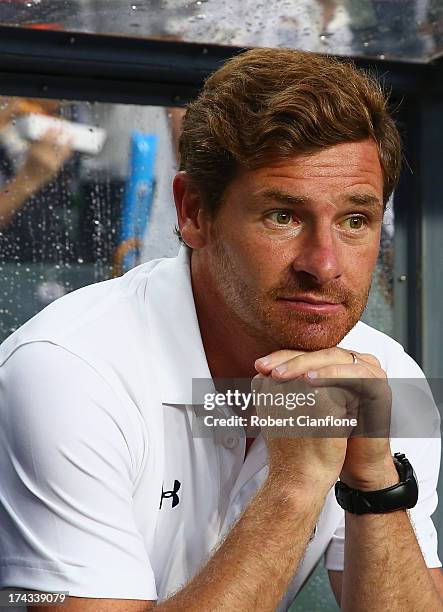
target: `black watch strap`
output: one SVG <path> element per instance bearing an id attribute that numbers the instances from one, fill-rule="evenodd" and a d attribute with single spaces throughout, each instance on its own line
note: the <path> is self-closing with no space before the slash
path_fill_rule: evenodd
<path id="1" fill-rule="evenodd" d="M 385 513 L 412 508 L 416 505 L 418 498 L 418 485 L 413 468 L 404 454 L 396 453 L 393 458 L 394 463 L 400 478 L 400 482 L 384 489 L 375 491 L 368 492 L 350 488 L 345 483 L 338 481 L 335 486 L 335 493 L 337 501 L 342 508 L 347 511 L 354 514 L 379 513 Z"/>

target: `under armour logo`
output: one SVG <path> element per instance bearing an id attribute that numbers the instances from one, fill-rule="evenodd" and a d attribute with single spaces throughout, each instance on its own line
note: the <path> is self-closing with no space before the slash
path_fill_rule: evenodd
<path id="1" fill-rule="evenodd" d="M 170 498 L 172 498 L 172 508 L 173 508 L 178 505 L 180 500 L 179 499 L 178 492 L 181 486 L 181 484 L 178 480 L 174 480 L 174 486 L 172 491 L 164 491 L 162 486 L 162 491 L 160 503 L 160 508 L 161 510 L 162 506 L 163 499 Z"/>

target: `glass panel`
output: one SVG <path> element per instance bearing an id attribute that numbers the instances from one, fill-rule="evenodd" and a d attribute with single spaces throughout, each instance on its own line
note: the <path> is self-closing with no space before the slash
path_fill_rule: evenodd
<path id="1" fill-rule="evenodd" d="M 173 233 L 175 219 L 171 183 L 177 165 L 175 139 L 183 110 L 157 107 L 0 98 L 0 341 L 25 321 L 54 299 L 76 288 L 111 277 L 143 260 L 176 254 L 179 242 Z M 47 131 L 36 140 L 29 140 L 38 127 L 38 120 L 43 125 L 48 119 L 65 120 L 63 136 Z M 85 132 L 66 145 L 54 144 L 59 138 L 65 138 L 66 129 L 85 124 Z M 104 144 L 100 152 L 97 137 L 102 134 L 96 128 L 103 130 Z M 28 120 L 37 119 L 35 126 Z"/>
<path id="2" fill-rule="evenodd" d="M 393 199 L 391 199 L 386 208 L 381 236 L 379 256 L 373 276 L 371 291 L 368 300 L 367 305 L 362 317 L 363 321 L 394 338 L 394 218 Z"/>
<path id="3" fill-rule="evenodd" d="M 323 561 L 321 560 L 305 586 L 297 597 L 295 601 L 289 609 L 289 612 L 340 612 L 330 586 L 327 570 L 324 568 Z"/>
<path id="4" fill-rule="evenodd" d="M 242 46 L 260 46 L 285 47 L 344 55 L 416 61 L 424 61 L 443 53 L 443 0 L 273 0 L 269 1 L 235 0 L 0 0 L 0 23 L 54 29 L 63 29 L 84 32 L 118 34 L 141 37 L 171 38 L 194 42 Z"/>

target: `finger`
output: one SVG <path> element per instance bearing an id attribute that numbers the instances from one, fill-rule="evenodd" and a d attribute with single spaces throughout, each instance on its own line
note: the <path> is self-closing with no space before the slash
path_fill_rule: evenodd
<path id="1" fill-rule="evenodd" d="M 367 379 L 378 380 L 367 366 L 362 363 L 356 364 L 348 364 L 333 364 L 321 367 L 317 369 L 310 370 L 306 372 L 306 380 L 315 386 L 323 387 L 332 385 L 344 388 L 361 388 L 362 379 Z"/>
<path id="2" fill-rule="evenodd" d="M 357 366 L 363 365 L 365 367 L 372 373 L 374 377 L 379 378 L 386 378 L 386 373 L 381 367 L 379 360 L 375 356 L 362 353 L 358 353 L 352 350 L 352 353 L 357 357 L 357 363 L 352 362 L 352 365 Z M 348 351 L 351 355 L 352 356 L 351 351 Z"/>
<path id="3" fill-rule="evenodd" d="M 302 376 L 310 370 L 317 370 L 320 368 L 335 364 L 340 365 L 351 365 L 355 368 L 357 364 L 354 364 L 353 358 L 350 352 L 344 349 L 337 347 L 334 347 L 313 352 L 309 352 L 303 353 L 283 363 L 279 364 L 273 368 L 271 373 L 272 377 L 278 380 L 290 380 Z M 362 359 L 358 358 L 359 353 L 357 355 L 358 363 L 363 364 L 371 370 L 375 376 L 380 375 L 375 371 L 375 367 Z"/>
<path id="4" fill-rule="evenodd" d="M 354 353 L 360 361 L 364 361 L 378 368 L 381 368 L 381 364 L 377 357 L 371 354 L 363 353 L 358 353 L 354 351 L 353 350 Z"/>
<path id="5" fill-rule="evenodd" d="M 286 362 L 292 358 L 296 356 L 302 355 L 305 353 L 303 351 L 299 351 L 287 349 L 276 351 L 256 360 L 254 364 L 255 369 L 259 372 L 265 374 L 269 374 L 274 368 L 282 363 Z"/>
<path id="6" fill-rule="evenodd" d="M 359 436 L 372 437 L 376 436 L 385 437 L 389 435 L 391 423 L 391 414 L 392 396 L 391 389 L 386 378 L 373 377 L 369 369 L 364 366 L 355 364 L 354 366 L 343 366 L 334 365 L 322 368 L 315 372 L 308 372 L 306 380 L 310 385 L 316 388 L 323 387 L 337 389 L 350 393 L 349 405 L 353 406 L 358 412 L 358 424 L 354 430 L 354 434 Z"/>
<path id="7" fill-rule="evenodd" d="M 392 394 L 386 376 L 382 377 L 374 377 L 370 369 L 360 364 L 348 365 L 339 365 L 335 364 L 333 365 L 324 367 L 317 370 L 308 372 L 305 379 L 312 387 L 332 387 L 337 388 L 351 392 L 356 399 L 374 402 L 383 407 L 390 406 Z"/>

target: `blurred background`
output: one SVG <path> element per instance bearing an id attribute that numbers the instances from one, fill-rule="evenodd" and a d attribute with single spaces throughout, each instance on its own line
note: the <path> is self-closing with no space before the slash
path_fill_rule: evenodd
<path id="1" fill-rule="evenodd" d="M 51 301 L 77 288 L 115 276 L 144 261 L 177 254 L 179 243 L 173 232 L 176 221 L 171 182 L 178 165 L 177 144 L 184 105 L 195 96 L 205 77 L 230 55 L 250 46 L 286 47 L 353 58 L 360 67 L 373 71 L 388 89 L 404 143 L 405 156 L 400 184 L 385 212 L 380 254 L 363 320 L 400 341 L 431 378 L 443 378 L 442 342 L 443 338 L 442 280 L 443 276 L 442 148 L 443 102 L 443 0 L 269 0 L 265 2 L 221 0 L 0 0 L 0 342 Z M 321 563 L 291 610 L 313 611 L 337 610 Z M 434 517 L 443 541 L 443 514 Z"/>

